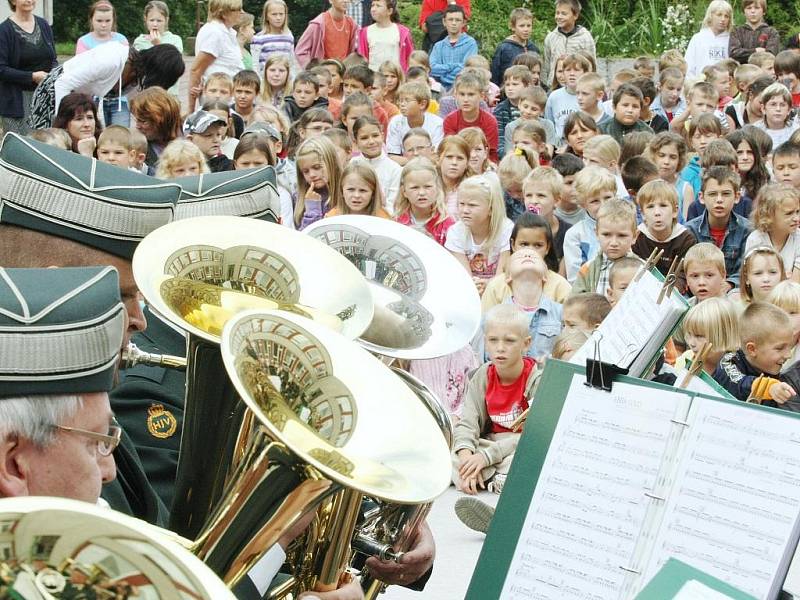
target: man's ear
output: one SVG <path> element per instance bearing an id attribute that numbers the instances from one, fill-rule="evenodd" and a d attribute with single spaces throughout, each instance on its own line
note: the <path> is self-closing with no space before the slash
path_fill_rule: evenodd
<path id="1" fill-rule="evenodd" d="M 0 441 L 0 497 L 16 497 L 28 495 L 28 483 L 25 475 L 26 471 L 25 444 L 20 442 L 18 437 L 14 435 Z"/>
<path id="2" fill-rule="evenodd" d="M 703 193 L 702 191 L 698 193 L 698 202 L 703 205 L 704 205 Z"/>

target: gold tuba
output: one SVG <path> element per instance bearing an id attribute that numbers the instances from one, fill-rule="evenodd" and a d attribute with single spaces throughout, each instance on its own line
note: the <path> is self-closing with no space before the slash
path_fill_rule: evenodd
<path id="1" fill-rule="evenodd" d="M 234 600 L 234 596 L 220 579 L 196 557 L 149 524 L 114 511 L 78 501 L 51 497 L 0 498 L 0 597 L 48 598 L 65 597 L 130 598 L 218 600 Z"/>
<path id="2" fill-rule="evenodd" d="M 237 312 L 254 307 L 286 309 L 323 320 L 327 326 L 340 330 L 345 336 L 357 337 L 372 319 L 372 299 L 359 273 L 345 260 L 301 234 L 275 224 L 238 217 L 201 217 L 171 223 L 151 233 L 138 246 L 133 259 L 134 279 L 152 310 L 187 332 L 187 393 L 175 496 L 169 529 L 195 542 L 195 550 L 227 583 L 235 583 L 248 568 L 240 563 L 240 552 L 248 550 L 248 561 L 254 562 L 260 557 L 249 550 L 247 540 L 256 537 L 273 515 L 282 514 L 286 528 L 328 493 L 326 483 L 302 483 L 291 454 L 261 436 L 225 372 L 218 345 L 224 323 Z M 298 498 L 285 499 L 294 491 L 304 499 L 303 509 L 296 510 Z M 286 517 L 285 510 L 292 506 L 292 517 Z"/>
<path id="3" fill-rule="evenodd" d="M 355 265 L 369 283 L 375 306 L 375 317 L 359 341 L 364 347 L 378 355 L 395 359 L 423 359 L 444 356 L 465 347 L 476 333 L 480 318 L 480 300 L 471 278 L 447 250 L 433 240 L 409 227 L 386 219 L 364 216 L 345 215 L 323 219 L 305 229 L 306 233 L 333 248 Z M 432 505 L 423 503 L 413 506 L 372 498 L 353 543 L 355 552 L 354 564 L 359 566 L 368 555 L 397 560 L 410 545 L 416 528 L 427 516 Z M 436 421 L 449 448 L 452 444 L 452 427 L 449 416 L 436 396 L 420 381 L 401 369 L 392 367 L 394 371 L 415 394 Z M 386 588 L 362 567 L 361 582 L 368 600 L 373 599 Z"/>
<path id="4" fill-rule="evenodd" d="M 281 311 L 248 311 L 233 318 L 226 326 L 222 340 L 222 353 L 227 371 L 250 410 L 272 438 L 291 449 L 312 479 L 327 478 L 337 492 L 322 505 L 302 544 L 292 552 L 293 578 L 281 590 L 273 591 L 272 598 L 282 598 L 305 590 L 333 588 L 341 572 L 351 560 L 351 549 L 364 541 L 356 529 L 360 520 L 363 495 L 399 506 L 428 505 L 450 485 L 450 452 L 438 426 L 410 388 L 375 357 L 353 342 L 304 317 Z"/>
<path id="5" fill-rule="evenodd" d="M 222 371 L 218 345 L 220 330 L 231 317 L 245 308 L 284 309 L 282 332 L 301 314 L 344 334 L 314 333 L 315 340 L 334 335 L 333 341 L 313 344 L 315 349 L 334 357 L 352 355 L 349 339 L 359 336 L 372 320 L 372 297 L 362 276 L 345 259 L 306 236 L 275 225 L 243 219 L 218 217 L 181 221 L 161 228 L 142 241 L 134 258 L 134 278 L 153 310 L 189 333 L 186 412 L 171 529 L 196 541 L 192 549 L 229 583 L 235 583 L 259 557 L 300 515 L 324 500 L 304 547 L 295 550 L 294 577 L 285 589 L 292 592 L 334 586 L 347 560 L 363 494 L 398 503 L 428 503 L 449 485 L 449 451 L 441 436 L 428 431 L 395 466 L 392 462 L 403 454 L 398 448 L 381 461 L 382 477 L 400 482 L 402 493 L 387 484 L 368 480 L 376 474 L 360 468 L 354 475 L 342 475 L 340 457 L 358 466 L 381 455 L 382 423 L 375 415 L 385 415 L 386 407 L 374 408 L 378 398 L 392 399 L 402 413 L 415 414 L 420 408 L 409 388 L 363 351 L 352 359 L 360 379 L 385 382 L 368 393 L 360 386 L 349 382 L 345 388 L 354 390 L 351 401 L 361 415 L 353 434 L 363 445 L 352 457 L 341 452 L 327 436 L 325 410 L 343 399 L 327 376 L 323 387 L 315 388 L 301 361 L 268 380 L 259 382 L 258 392 L 269 388 L 273 406 L 285 406 L 284 413 L 264 410 L 252 388 L 231 375 L 249 407 L 247 411 Z M 415 446 L 425 450 L 416 467 L 423 471 L 439 463 L 438 483 L 419 485 L 409 481 L 408 466 L 414 464 Z M 269 351 L 298 355 L 306 348 L 295 348 L 297 332 L 285 339 L 272 332 Z M 307 429 L 301 441 L 282 433 L 278 423 L 296 409 L 296 419 L 288 419 L 293 429 L 305 422 Z M 406 432 L 409 441 L 429 426 L 437 432 L 436 423 L 423 411 L 421 421 Z M 298 402 L 297 395 L 316 388 L 313 408 Z M 127 352 L 129 360 L 163 363 L 164 358 Z M 303 455 L 301 442 L 313 444 L 331 454 Z M 260 356 L 258 364 L 267 372 L 278 356 Z M 302 325 L 303 332 L 315 331 L 319 324 Z"/>

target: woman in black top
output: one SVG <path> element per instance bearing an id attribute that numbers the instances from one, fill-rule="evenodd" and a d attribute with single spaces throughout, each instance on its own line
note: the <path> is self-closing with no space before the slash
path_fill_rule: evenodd
<path id="1" fill-rule="evenodd" d="M 10 6 L 13 11 L 12 15 L 0 24 L 0 126 L 4 132 L 13 131 L 23 135 L 28 133 L 29 129 L 26 123 L 29 112 L 33 90 L 57 64 L 57 60 L 53 35 L 50 25 L 43 19 L 33 14 L 37 0 L 8 0 Z"/>

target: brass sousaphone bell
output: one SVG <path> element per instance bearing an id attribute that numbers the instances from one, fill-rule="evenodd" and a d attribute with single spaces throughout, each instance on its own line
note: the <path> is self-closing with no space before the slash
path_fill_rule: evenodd
<path id="1" fill-rule="evenodd" d="M 220 579 L 197 558 L 158 529 L 144 522 L 111 510 L 78 501 L 51 497 L 0 498 L 0 598 L 145 598 L 156 600 L 234 600 L 234 596 Z"/>
<path id="2" fill-rule="evenodd" d="M 357 267 L 369 284 L 375 307 L 375 318 L 358 340 L 365 348 L 378 355 L 392 359 L 430 359 L 450 354 L 468 345 L 479 327 L 481 310 L 479 297 L 470 276 L 446 249 L 430 238 L 407 226 L 382 218 L 353 215 L 342 215 L 321 220 L 304 229 L 306 233 L 333 248 Z M 357 563 L 379 550 L 395 557 L 407 550 L 418 524 L 424 520 L 430 509 L 430 503 L 411 506 L 374 499 L 377 506 L 364 515 L 353 547 L 363 556 L 354 558 Z M 396 374 L 410 387 L 437 422 L 449 448 L 452 443 L 453 434 L 450 418 L 440 402 L 426 385 L 403 370 L 393 367 Z M 376 597 L 386 587 L 363 569 L 361 579 L 368 600 Z"/>
<path id="3" fill-rule="evenodd" d="M 356 338 L 372 321 L 372 299 L 361 275 L 348 262 L 302 234 L 274 224 L 238 217 L 198 217 L 168 224 L 147 236 L 138 246 L 133 259 L 133 273 L 138 286 L 152 310 L 187 333 L 186 403 L 175 494 L 169 529 L 195 542 L 195 552 L 229 584 L 234 584 L 259 557 L 248 545 L 253 536 L 263 540 L 262 530 L 270 528 L 270 541 L 278 538 L 275 529 L 265 526 L 271 517 L 301 503 L 305 511 L 329 493 L 327 484 L 303 481 L 294 457 L 263 436 L 226 374 L 218 346 L 224 323 L 237 313 L 250 308 L 278 308 L 318 319 L 348 338 Z M 288 527 L 298 511 L 293 508 L 294 516 L 283 523 Z"/>

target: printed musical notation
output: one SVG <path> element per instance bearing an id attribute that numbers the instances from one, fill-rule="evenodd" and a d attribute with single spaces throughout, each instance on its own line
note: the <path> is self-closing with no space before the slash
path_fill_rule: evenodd
<path id="1" fill-rule="evenodd" d="M 651 501 L 644 493 L 652 490 L 662 462 L 680 398 L 672 393 L 654 389 L 648 390 L 648 400 L 643 402 L 635 386 L 617 382 L 611 394 L 583 386 L 584 377 L 575 375 L 569 390 L 568 398 L 552 440 L 501 595 L 510 600 L 534 599 L 539 600 L 598 600 L 618 597 L 628 573 L 624 568 L 631 564 L 641 529 Z"/>
<path id="2" fill-rule="evenodd" d="M 596 359 L 595 336 L 599 341 L 599 358 L 604 362 L 630 369 L 636 360 L 644 350 L 654 344 L 659 347 L 660 340 L 665 338 L 685 308 L 671 296 L 659 305 L 657 301 L 663 284 L 652 274 L 647 273 L 638 281 L 633 281 L 619 302 L 604 320 L 596 334 L 586 342 L 569 361 L 574 364 L 584 365 L 587 359 Z M 644 367 L 651 356 L 648 350 L 648 356 L 644 356 Z M 632 372 L 635 377 L 639 373 Z"/>
<path id="3" fill-rule="evenodd" d="M 759 598 L 776 597 L 792 554 L 786 550 L 798 527 L 797 516 L 800 511 L 800 433 L 795 420 L 765 411 L 755 411 L 746 406 L 719 402 L 703 401 L 694 403 L 691 418 L 694 424 L 685 440 L 671 496 L 666 503 L 659 533 L 656 537 L 645 576 L 646 581 L 671 556 L 723 580 L 738 588 Z"/>

